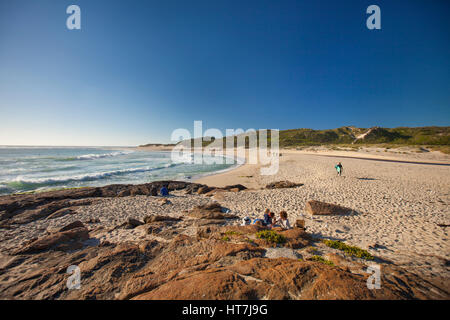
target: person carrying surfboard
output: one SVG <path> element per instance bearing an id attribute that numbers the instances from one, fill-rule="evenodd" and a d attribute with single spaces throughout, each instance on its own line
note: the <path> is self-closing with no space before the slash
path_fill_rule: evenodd
<path id="1" fill-rule="evenodd" d="M 336 166 L 335 164 L 335 168 L 337 171 L 337 175 L 340 176 L 341 176 L 343 171 L 343 167 L 341 163 L 339 162 Z"/>

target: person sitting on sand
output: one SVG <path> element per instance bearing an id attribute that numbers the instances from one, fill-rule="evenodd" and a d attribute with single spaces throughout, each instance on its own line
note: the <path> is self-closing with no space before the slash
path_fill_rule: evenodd
<path id="1" fill-rule="evenodd" d="M 341 163 L 340 162 L 336 165 L 335 166 L 335 167 L 337 171 L 337 175 L 341 176 L 342 175 L 343 167 Z"/>
<path id="2" fill-rule="evenodd" d="M 160 190 L 160 195 L 163 196 L 168 196 L 169 194 L 168 188 L 165 186 L 163 186 Z"/>
<path id="3" fill-rule="evenodd" d="M 289 221 L 287 217 L 287 212 L 285 211 L 281 211 L 279 215 L 280 215 L 280 217 L 276 222 L 276 226 L 280 226 L 283 230 L 291 229 L 291 227 Z"/>
<path id="4" fill-rule="evenodd" d="M 268 209 L 266 209 L 264 214 L 263 225 L 267 226 L 272 224 L 272 221 L 270 215 L 270 210 Z"/>
<path id="5" fill-rule="evenodd" d="M 251 221 L 251 219 L 247 216 L 243 218 L 242 222 L 242 226 L 250 225 Z"/>
<path id="6" fill-rule="evenodd" d="M 275 214 L 274 212 L 270 212 L 269 215 L 270 219 L 270 223 L 268 223 L 268 227 L 273 227 L 276 223 L 276 219 Z"/>

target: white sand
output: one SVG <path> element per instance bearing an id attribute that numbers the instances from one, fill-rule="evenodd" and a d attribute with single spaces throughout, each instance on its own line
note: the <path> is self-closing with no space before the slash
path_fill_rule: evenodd
<path id="1" fill-rule="evenodd" d="M 287 210 L 291 221 L 300 218 L 305 218 L 308 232 L 312 232 L 319 237 L 338 239 L 366 249 L 371 245 L 377 244 L 382 247 L 376 250 L 368 249 L 371 253 L 430 275 L 450 276 L 450 269 L 444 265 L 450 254 L 450 245 L 447 228 L 438 226 L 438 224 L 450 225 L 450 213 L 448 206 L 450 199 L 450 167 L 446 166 L 413 164 L 375 161 L 334 157 L 325 157 L 304 152 L 284 150 L 280 159 L 280 171 L 274 176 L 260 176 L 258 165 L 246 165 L 236 170 L 215 176 L 205 177 L 196 182 L 219 186 L 234 183 L 240 183 L 255 188 L 259 188 L 271 182 L 283 180 L 306 184 L 296 189 L 258 190 L 236 193 L 228 193 L 224 202 L 233 212 L 243 216 L 260 217 L 266 207 L 277 213 L 282 210 Z M 349 216 L 328 216 L 312 217 L 305 212 L 305 202 L 310 199 L 318 200 L 342 205 L 356 210 L 357 214 Z M 334 165 L 340 161 L 344 165 L 344 173 L 342 177 L 336 176 Z M 448 156 L 441 154 L 437 160 L 448 163 Z M 413 161 L 425 161 L 429 159 L 413 158 Z"/>

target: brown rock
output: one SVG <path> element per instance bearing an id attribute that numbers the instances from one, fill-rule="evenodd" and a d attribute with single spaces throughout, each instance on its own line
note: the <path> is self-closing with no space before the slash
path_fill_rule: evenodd
<path id="1" fill-rule="evenodd" d="M 225 217 L 222 212 L 222 207 L 219 203 L 215 202 L 212 203 L 198 206 L 189 211 L 189 215 L 194 218 L 201 219 L 224 219 Z"/>
<path id="2" fill-rule="evenodd" d="M 309 200 L 306 204 L 306 210 L 309 214 L 314 215 L 342 215 L 349 214 L 353 212 L 353 210 L 339 205 L 327 203 L 319 201 L 313 200 Z"/>
<path id="3" fill-rule="evenodd" d="M 74 248 L 79 248 L 82 241 L 89 239 L 89 233 L 87 229 L 82 227 L 74 228 L 69 230 L 55 233 L 43 237 L 31 242 L 24 247 L 17 250 L 14 254 L 24 254 L 35 253 L 44 251 L 49 250 L 62 250 Z M 72 242 L 73 246 L 68 248 L 67 244 L 68 242 Z"/>
<path id="4" fill-rule="evenodd" d="M 223 193 L 223 190 L 218 188 L 214 188 L 212 189 L 203 195 L 210 197 L 217 193 L 218 192 L 222 191 Z"/>
<path id="5" fill-rule="evenodd" d="M 130 196 L 131 194 L 130 190 L 129 189 L 125 189 L 127 190 L 120 191 L 117 196 L 119 197 L 123 197 Z"/>
<path id="6" fill-rule="evenodd" d="M 55 212 L 49 215 L 48 215 L 46 219 L 53 219 L 61 217 L 67 215 L 71 214 L 75 214 L 77 213 L 76 210 L 77 207 L 69 207 L 71 208 L 66 208 L 58 210 Z"/>
<path id="7" fill-rule="evenodd" d="M 304 229 L 305 227 L 305 220 L 301 219 L 297 219 L 294 225 L 294 227 L 299 228 L 300 228 Z"/>
<path id="8" fill-rule="evenodd" d="M 225 218 L 224 214 L 218 212 L 200 211 L 195 211 L 188 214 L 191 215 L 189 216 L 199 219 L 225 219 Z"/>
<path id="9" fill-rule="evenodd" d="M 338 299 L 355 300 L 380 299 L 408 299 L 415 295 L 424 297 L 419 288 L 412 288 L 414 281 L 403 276 L 398 282 L 382 281 L 383 285 L 380 290 L 369 290 L 366 284 L 367 274 L 364 278 L 342 269 L 326 265 L 319 262 L 300 261 L 288 258 L 263 258 L 259 257 L 241 260 L 233 260 L 234 263 L 223 265 L 215 265 L 211 262 L 215 259 L 231 259 L 240 252 L 244 253 L 252 247 L 241 249 L 245 251 L 232 251 L 228 254 L 222 251 L 217 255 L 210 255 L 209 268 L 184 265 L 186 272 L 178 272 L 165 281 L 157 277 L 150 277 L 151 281 L 132 287 L 138 283 L 134 282 L 127 283 L 126 290 L 133 288 L 138 295 L 131 294 L 133 300 L 154 300 L 166 299 L 170 300 L 189 299 L 199 300 L 238 299 L 254 300 L 267 299 L 274 300 L 295 299 L 334 300 Z M 145 287 L 140 292 L 135 290 Z M 414 291 L 408 291 L 408 287 Z M 216 250 L 220 249 L 215 245 Z"/>
<path id="10" fill-rule="evenodd" d="M 144 218 L 144 223 L 147 224 L 156 222 L 161 221 L 179 221 L 183 219 L 179 218 L 167 216 L 159 215 L 152 215 Z"/>
<path id="11" fill-rule="evenodd" d="M 197 194 L 201 195 L 202 194 L 206 194 L 212 190 L 213 189 L 207 186 L 204 186 L 199 188 L 198 187 Z"/>
<path id="12" fill-rule="evenodd" d="M 150 234 L 157 235 L 164 238 L 173 238 L 173 236 L 179 233 L 178 229 L 174 227 L 173 228 L 174 222 L 175 221 L 164 220 L 166 221 L 159 221 L 151 223 L 149 223 L 139 227 L 144 229 L 146 234 Z"/>
<path id="13" fill-rule="evenodd" d="M 279 182 L 274 182 L 267 185 L 266 184 L 266 189 L 270 189 L 285 188 L 293 188 L 305 185 L 301 183 L 295 183 L 288 181 L 277 181 Z"/>
<path id="14" fill-rule="evenodd" d="M 298 228 L 292 228 L 294 229 L 285 230 L 278 232 L 286 238 L 286 242 L 284 246 L 289 248 L 296 249 L 302 248 L 308 246 L 310 243 L 311 237 L 306 233 L 304 229 Z"/>
<path id="15" fill-rule="evenodd" d="M 133 300 L 158 300 L 162 299 L 177 300 L 193 299 L 198 300 L 247 300 L 253 298 L 253 288 L 247 285 L 245 279 L 234 272 L 227 270 L 206 270 L 193 273 L 185 278 L 176 279 L 160 286 L 156 289 L 133 298 Z"/>
<path id="16" fill-rule="evenodd" d="M 168 199 L 164 198 L 162 200 L 161 198 L 158 202 L 159 205 L 162 205 L 171 204 L 171 203 Z"/>
<path id="17" fill-rule="evenodd" d="M 444 282 L 438 285 L 392 264 L 382 264 L 381 289 L 369 290 L 365 282 L 370 274 L 364 273 L 355 274 L 340 266 L 331 266 L 315 261 L 301 261 L 289 258 L 265 258 L 266 249 L 247 243 L 236 243 L 207 238 L 195 238 L 183 234 L 169 237 L 169 233 L 177 231 L 164 229 L 161 233 L 168 231 L 164 236 L 167 241 L 144 241 L 138 244 L 105 244 L 95 247 L 86 247 L 76 252 L 60 252 L 50 251 L 27 255 L 3 257 L 0 266 L 0 299 L 203 299 L 349 299 L 353 300 L 368 299 L 449 299 Z M 69 265 L 78 265 L 82 273 L 82 287 L 78 290 L 67 290 L 66 283 L 67 277 L 66 270 Z M 236 230 L 249 236 L 259 228 L 252 226 L 229 226 L 225 227 L 205 226 L 211 230 L 208 234 L 222 234 L 227 231 Z M 283 231 L 288 243 L 296 239 L 305 239 L 301 229 Z M 64 232 L 76 232 L 76 228 Z M 9 281 L 13 275 L 15 281 Z"/>
<path id="18" fill-rule="evenodd" d="M 199 227 L 201 226 L 212 225 L 218 225 L 223 224 L 225 223 L 224 219 L 200 219 L 194 223 L 196 224 L 195 225 Z"/>
<path id="19" fill-rule="evenodd" d="M 191 210 L 191 212 L 196 211 L 200 211 L 217 212 L 222 212 L 222 207 L 219 203 L 215 202 L 212 203 L 198 206 Z"/>
<path id="20" fill-rule="evenodd" d="M 203 194 L 205 194 L 205 196 L 211 196 L 216 195 L 221 192 L 237 192 L 248 189 L 246 187 L 240 184 L 236 184 L 238 185 L 232 185 L 226 186 L 222 188 L 216 188 L 204 187 L 202 188 L 207 188 L 209 189 L 204 189 L 200 188 L 198 192 L 202 192 L 207 191 Z"/>
<path id="21" fill-rule="evenodd" d="M 203 205 L 198 206 L 189 211 L 189 216 L 200 219 L 218 219 L 233 218 L 237 218 L 235 217 L 237 216 L 228 214 L 224 215 L 222 212 L 223 209 L 219 203 L 214 202 L 214 203 Z"/>
<path id="22" fill-rule="evenodd" d="M 240 191 L 245 190 L 248 188 L 246 187 L 241 184 L 236 184 L 234 185 L 229 185 L 222 188 L 224 190 L 230 191 L 232 192 L 236 192 Z"/>
<path id="23" fill-rule="evenodd" d="M 77 221 L 73 222 L 60 229 L 59 232 L 63 232 L 69 230 L 77 228 L 85 228 L 85 225 L 80 221 Z"/>
<path id="24" fill-rule="evenodd" d="M 9 220 L 8 224 L 1 223 L 2 226 L 13 224 L 25 224 L 39 219 L 48 218 L 55 218 L 70 214 L 76 213 L 77 207 L 93 204 L 98 198 L 109 197 L 140 195 L 155 195 L 155 191 L 159 190 L 163 186 L 167 184 L 169 191 L 186 189 L 185 190 L 197 191 L 201 187 L 205 187 L 204 185 L 179 181 L 157 181 L 139 185 L 110 185 L 102 187 L 90 187 L 74 189 L 69 189 L 30 194 L 12 195 L 0 196 L 0 221 Z"/>
<path id="25" fill-rule="evenodd" d="M 151 240 L 149 241 L 143 241 L 139 243 L 139 249 L 142 253 L 146 253 L 153 249 L 155 247 L 159 245 L 159 242 L 155 240 Z"/>
<path id="26" fill-rule="evenodd" d="M 143 225 L 143 222 L 140 221 L 136 219 L 132 218 L 128 218 L 127 223 L 128 226 L 132 228 L 134 228 L 138 226 Z"/>

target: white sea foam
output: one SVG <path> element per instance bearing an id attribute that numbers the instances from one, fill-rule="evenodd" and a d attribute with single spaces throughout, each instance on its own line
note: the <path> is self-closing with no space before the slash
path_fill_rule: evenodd
<path id="1" fill-rule="evenodd" d="M 7 182 L 8 185 L 14 184 L 33 185 L 45 185 L 66 183 L 70 182 L 87 181 L 93 181 L 102 179 L 114 176 L 136 173 L 147 172 L 158 170 L 170 167 L 177 165 L 171 163 L 163 166 L 158 167 L 154 167 L 134 168 L 101 172 L 86 174 L 69 176 L 65 176 L 48 178 L 28 178 L 20 176 L 11 181 Z"/>
<path id="2" fill-rule="evenodd" d="M 133 153 L 133 151 L 116 151 L 114 152 L 102 154 L 88 154 L 75 157 L 76 160 L 90 160 L 103 158 L 112 157 L 123 155 L 127 155 L 128 154 Z"/>

